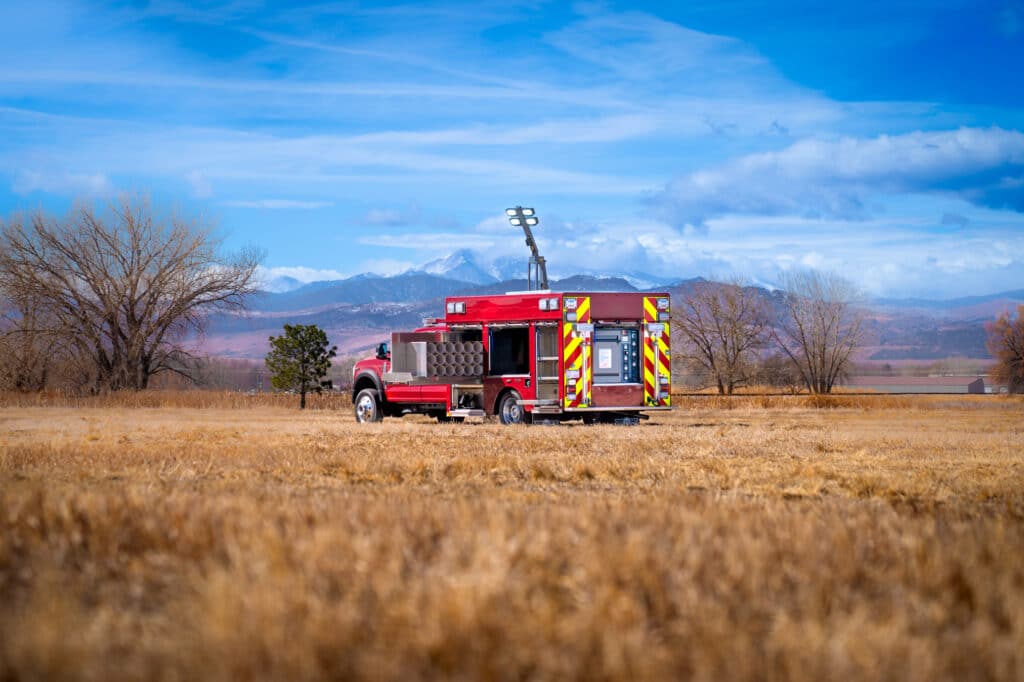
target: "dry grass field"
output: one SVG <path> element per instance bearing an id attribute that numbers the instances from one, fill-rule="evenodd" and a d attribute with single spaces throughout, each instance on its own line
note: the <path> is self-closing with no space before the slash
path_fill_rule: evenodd
<path id="1" fill-rule="evenodd" d="M 279 399 L 196 393 L 75 400 L 53 396 L 0 398 L 0 680 L 238 679 L 669 680 L 1011 680 L 1024 678 L 1024 401 L 1001 398 L 839 397 L 817 404 L 800 397 L 681 398 L 679 410 L 634 427 L 442 425 L 418 417 L 357 426 L 343 400 L 319 402 L 303 414 Z"/>

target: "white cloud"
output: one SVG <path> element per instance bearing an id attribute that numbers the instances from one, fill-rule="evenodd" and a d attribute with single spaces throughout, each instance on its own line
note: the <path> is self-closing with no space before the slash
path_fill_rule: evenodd
<path id="1" fill-rule="evenodd" d="M 320 201 L 307 201 L 284 199 L 262 199 L 258 200 L 235 200 L 222 202 L 225 206 L 240 208 L 267 209 L 286 209 L 309 210 L 322 208 L 332 206 L 334 202 Z"/>
<path id="2" fill-rule="evenodd" d="M 200 171 L 191 171 L 186 175 L 186 179 L 191 188 L 193 196 L 197 198 L 210 198 L 213 194 L 212 187 Z"/>
<path id="3" fill-rule="evenodd" d="M 837 272 L 851 279 L 870 294 L 901 296 L 951 296 L 1018 288 L 1024 253 L 1024 216 L 1004 211 L 973 211 L 969 230 L 952 232 L 938 228 L 938 218 L 932 223 L 922 222 L 912 215 L 857 221 L 779 217 L 773 218 L 734 216 L 710 220 L 707 232 L 682 234 L 668 224 L 652 220 L 616 220 L 578 223 L 549 220 L 538 240 L 553 278 L 586 271 L 610 274 L 643 273 L 668 279 L 738 276 L 764 282 L 780 281 L 780 274 L 794 268 L 812 267 Z M 472 247 L 482 265 L 510 256 L 525 258 L 527 252 L 518 233 L 484 248 Z M 950 212 L 970 212 L 963 202 L 942 200 L 939 207 Z M 437 249 L 415 251 L 424 260 L 436 253 Z M 461 244 L 450 243 L 445 251 L 453 251 Z"/>
<path id="4" fill-rule="evenodd" d="M 412 261 L 384 258 L 378 259 L 370 259 L 362 261 L 359 266 L 360 271 L 387 276 L 399 274 L 415 267 L 416 263 Z"/>
<path id="5" fill-rule="evenodd" d="M 1014 188 L 1024 175 L 1024 134 L 1015 130 L 964 128 L 952 131 L 920 132 L 867 139 L 847 137 L 831 141 L 815 139 L 802 140 L 781 151 L 752 154 L 706 170 L 697 171 L 672 182 L 654 201 L 676 222 L 702 225 L 708 218 L 730 214 L 763 215 L 825 216 L 846 219 L 864 219 L 872 213 L 868 204 L 875 193 L 932 193 L 959 196 L 979 205 L 1024 210 L 1024 195 Z"/>
<path id="6" fill-rule="evenodd" d="M 435 232 L 415 232 L 399 234 L 370 234 L 359 237 L 357 241 L 363 245 L 397 249 L 423 251 L 423 252 L 452 251 L 465 248 L 476 249 L 486 249 L 494 246 L 499 240 L 482 235 L 476 235 L 469 233 Z"/>
<path id="7" fill-rule="evenodd" d="M 763 68 L 767 63 L 739 40 L 697 31 L 639 12 L 612 13 L 601 10 L 585 12 L 586 16 L 563 29 L 545 35 L 546 41 L 576 58 L 601 66 L 630 80 L 645 79 L 660 79 L 683 71 L 706 81 L 725 70 Z"/>
<path id="8" fill-rule="evenodd" d="M 349 276 L 335 269 L 321 269 L 302 266 L 275 266 L 273 267 L 260 267 L 257 273 L 257 278 L 262 282 L 270 282 L 275 279 L 285 277 L 294 279 L 304 283 L 343 279 Z"/>
<path id="9" fill-rule="evenodd" d="M 448 145 L 515 145 L 545 143 L 570 144 L 619 141 L 649 134 L 656 130 L 663 122 L 653 113 L 592 117 L 594 118 L 552 120 L 517 126 L 472 125 L 468 127 L 418 131 L 391 131 L 354 136 L 350 141 L 357 144 Z"/>
<path id="10" fill-rule="evenodd" d="M 37 191 L 41 191 L 61 195 L 67 195 L 108 196 L 114 192 L 114 186 L 108 177 L 102 173 L 78 173 L 59 171 L 42 171 L 24 170 L 18 173 L 12 187 L 13 191 L 19 194 L 26 194 Z"/>
<path id="11" fill-rule="evenodd" d="M 394 227 L 411 225 L 420 221 L 422 212 L 418 204 L 411 202 L 404 208 L 371 208 L 363 218 L 363 223 L 371 226 Z"/>

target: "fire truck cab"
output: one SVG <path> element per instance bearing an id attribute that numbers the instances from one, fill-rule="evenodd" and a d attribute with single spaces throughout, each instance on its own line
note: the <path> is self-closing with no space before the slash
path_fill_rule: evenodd
<path id="1" fill-rule="evenodd" d="M 581 419 L 589 423 L 618 421 L 628 423 L 646 417 L 645 412 L 671 409 L 670 302 L 668 293 L 638 293 L 529 291 L 496 295 L 447 297 L 443 316 L 414 331 L 393 333 L 390 345 L 380 344 L 375 357 L 358 361 L 353 370 L 353 399 L 355 416 L 358 422 L 372 422 L 388 416 L 418 413 L 434 416 L 441 421 L 460 421 L 467 417 L 497 416 L 503 424 L 527 423 L 531 421 Z"/>

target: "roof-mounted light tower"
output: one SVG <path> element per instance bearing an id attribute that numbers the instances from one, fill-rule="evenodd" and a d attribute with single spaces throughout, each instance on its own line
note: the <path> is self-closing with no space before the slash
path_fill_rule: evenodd
<path id="1" fill-rule="evenodd" d="M 545 258 L 540 253 L 532 232 L 531 228 L 539 223 L 539 219 L 536 217 L 534 209 L 518 206 L 514 208 L 508 208 L 505 212 L 511 224 L 522 228 L 526 237 L 526 243 L 531 250 L 528 272 L 528 291 L 534 288 L 533 283 L 536 282 L 538 290 L 548 290 L 548 282 Z"/>

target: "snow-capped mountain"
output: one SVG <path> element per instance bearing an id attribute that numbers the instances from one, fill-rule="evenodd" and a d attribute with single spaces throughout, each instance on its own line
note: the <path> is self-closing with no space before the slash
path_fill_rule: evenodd
<path id="1" fill-rule="evenodd" d="M 290 276 L 280 276 L 272 278 L 261 284 L 260 288 L 264 291 L 272 293 L 286 293 L 297 289 L 304 286 L 306 283 Z"/>
<path id="2" fill-rule="evenodd" d="M 488 272 L 499 281 L 503 281 L 525 279 L 528 268 L 529 258 L 525 256 L 521 257 L 506 256 L 495 259 L 491 262 L 488 268 Z"/>
<path id="3" fill-rule="evenodd" d="M 485 257 L 467 249 L 460 249 L 447 256 L 434 260 L 408 271 L 410 273 L 422 273 L 482 285 L 513 280 L 525 279 L 530 258 L 507 256 L 488 261 Z M 550 280 L 577 275 L 585 275 L 597 278 L 621 278 L 638 290 L 653 289 L 667 284 L 672 280 L 643 272 L 605 272 L 585 269 L 568 272 L 558 272 L 549 266 L 548 276 Z"/>
<path id="4" fill-rule="evenodd" d="M 455 251 L 450 255 L 429 262 L 417 268 L 411 269 L 408 273 L 422 273 L 479 285 L 496 283 L 499 279 L 478 262 L 476 255 L 472 251 L 465 249 Z"/>

